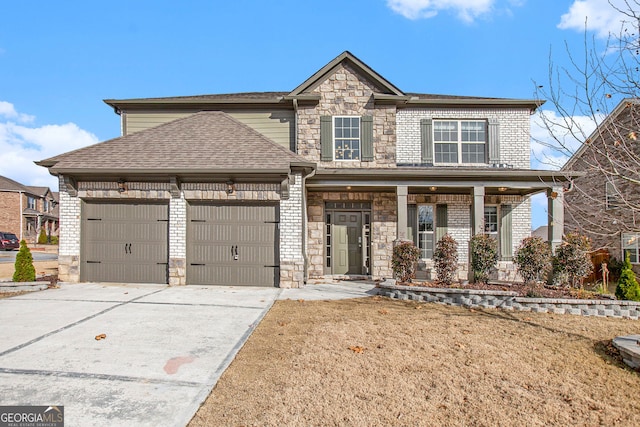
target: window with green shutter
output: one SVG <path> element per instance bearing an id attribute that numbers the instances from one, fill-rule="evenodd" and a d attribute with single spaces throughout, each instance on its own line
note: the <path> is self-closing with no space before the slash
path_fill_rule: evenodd
<path id="1" fill-rule="evenodd" d="M 321 161 L 374 161 L 373 133 L 373 116 L 321 116 L 320 125 Z"/>

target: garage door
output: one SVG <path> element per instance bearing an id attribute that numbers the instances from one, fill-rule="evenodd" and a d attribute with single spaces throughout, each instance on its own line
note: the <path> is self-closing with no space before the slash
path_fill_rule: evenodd
<path id="1" fill-rule="evenodd" d="M 168 237 L 168 206 L 164 204 L 124 204 L 85 202 L 82 209 L 82 237 L 81 280 L 101 282 L 147 283 L 167 283 Z"/>
<path id="2" fill-rule="evenodd" d="M 189 209 L 187 263 L 187 280 L 189 284 L 216 285 L 263 286 L 273 287 L 279 285 L 278 225 L 279 221 L 279 210 L 277 205 L 234 205 L 190 204 Z"/>

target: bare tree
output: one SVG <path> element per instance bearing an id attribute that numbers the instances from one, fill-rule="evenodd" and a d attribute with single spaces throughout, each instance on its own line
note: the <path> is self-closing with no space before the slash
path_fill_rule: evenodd
<path id="1" fill-rule="evenodd" d="M 588 21 L 585 21 L 585 34 L 583 48 L 578 54 L 566 44 L 565 49 L 569 61 L 566 67 L 555 65 L 550 57 L 548 84 L 537 87 L 538 96 L 549 101 L 556 113 L 541 112 L 540 120 L 551 136 L 551 141 L 537 141 L 565 157 L 572 157 L 562 169 L 569 171 L 581 171 L 585 176 L 575 179 L 575 185 L 566 192 L 565 219 L 567 227 L 589 235 L 592 239 L 594 248 L 605 247 L 618 255 L 620 251 L 620 233 L 640 231 L 640 42 L 638 34 L 640 27 L 640 0 L 624 0 L 624 9 L 610 4 L 621 16 L 621 30 L 603 42 L 588 36 Z"/>

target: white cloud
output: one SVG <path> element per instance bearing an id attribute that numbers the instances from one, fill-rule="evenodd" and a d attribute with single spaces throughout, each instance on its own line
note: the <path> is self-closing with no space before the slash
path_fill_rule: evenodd
<path id="1" fill-rule="evenodd" d="M 447 10 L 453 12 L 462 20 L 466 22 L 473 22 L 475 18 L 486 14 L 491 11 L 496 0 L 387 0 L 387 5 L 395 12 L 409 19 L 414 20 L 424 18 L 430 18 L 436 16 L 439 12 Z M 510 2 L 515 6 L 519 2 Z"/>
<path id="2" fill-rule="evenodd" d="M 0 117 L 3 117 L 7 119 L 14 119 L 20 122 L 25 123 L 31 123 L 36 118 L 30 115 L 24 114 L 18 114 L 14 107 L 11 103 L 4 101 L 0 101 Z"/>
<path id="3" fill-rule="evenodd" d="M 50 187 L 54 191 L 58 190 L 57 179 L 49 174 L 47 169 L 34 164 L 34 161 L 39 161 L 69 151 L 99 142 L 98 138 L 94 134 L 79 128 L 75 123 L 46 125 L 38 127 L 28 125 L 35 117 L 18 113 L 11 103 L 0 101 L 0 150 L 2 157 L 0 164 L 0 175 L 13 179 L 25 185 L 44 186 Z M 6 119 L 15 119 L 22 123 L 16 123 Z M 20 120 L 25 117 L 30 120 Z"/>
<path id="4" fill-rule="evenodd" d="M 611 0 L 611 4 L 606 0 L 575 0 L 566 13 L 562 15 L 558 28 L 563 29 L 575 30 L 581 32 L 585 31 L 585 22 L 589 31 L 594 31 L 598 37 L 605 38 L 612 34 L 619 34 L 622 23 L 627 17 L 615 8 L 628 12 L 630 6 L 635 4 L 632 0 L 627 7 L 627 0 Z"/>
<path id="5" fill-rule="evenodd" d="M 560 116 L 554 110 L 538 110 L 531 120 L 531 167 L 535 169 L 556 170 L 560 169 L 581 144 L 596 128 L 596 124 L 604 119 L 604 114 L 596 117 L 584 116 L 576 116 L 566 119 Z"/>

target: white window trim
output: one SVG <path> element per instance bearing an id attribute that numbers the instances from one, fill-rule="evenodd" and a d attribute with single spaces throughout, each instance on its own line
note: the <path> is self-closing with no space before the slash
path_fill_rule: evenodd
<path id="1" fill-rule="evenodd" d="M 437 118 L 433 118 L 432 134 L 433 156 L 433 163 L 437 165 L 448 166 L 454 166 L 464 165 L 473 166 L 488 165 L 488 120 L 484 119 L 457 119 Z M 485 136 L 484 147 L 485 161 L 478 163 L 462 163 L 462 144 L 479 144 L 479 142 L 463 142 L 461 137 L 462 133 L 462 122 L 483 122 L 485 126 Z M 435 141 L 435 122 L 458 122 L 458 141 Z M 457 146 L 457 153 L 458 161 L 457 163 L 447 162 L 436 162 L 436 144 L 444 144 L 453 143 L 455 142 Z"/>
<path id="2" fill-rule="evenodd" d="M 37 200 L 36 198 L 31 196 L 27 196 L 27 208 L 34 210 L 37 210 Z M 33 200 L 33 204 L 31 203 Z"/>
<path id="3" fill-rule="evenodd" d="M 614 210 L 620 208 L 621 203 L 622 203 L 620 194 L 617 191 L 615 184 L 613 182 L 605 181 L 605 210 Z"/>
<path id="4" fill-rule="evenodd" d="M 625 250 L 631 250 L 635 249 L 636 253 L 636 260 L 634 263 L 632 260 L 631 264 L 638 265 L 640 264 L 640 232 L 633 232 L 629 233 L 621 233 L 621 244 L 622 254 L 625 258 Z M 624 241 L 628 239 L 624 236 L 633 236 L 636 235 L 636 241 L 635 248 L 631 247 L 625 247 Z"/>
<path id="5" fill-rule="evenodd" d="M 416 209 L 416 226 L 417 246 L 420 252 L 419 259 L 430 260 L 434 258 L 422 257 L 422 250 L 420 247 L 421 238 L 421 234 L 431 234 L 433 237 L 434 243 L 433 241 L 434 246 L 433 250 L 435 251 L 435 244 L 438 242 L 435 242 L 436 224 L 436 204 L 428 203 L 418 203 Z M 430 231 L 420 232 L 420 206 L 430 206 L 432 209 L 432 226 L 433 230 L 429 232 Z"/>
<path id="6" fill-rule="evenodd" d="M 361 162 L 362 154 L 362 123 L 361 116 L 353 115 L 337 115 L 332 117 L 332 127 L 331 125 L 332 135 L 333 160 L 337 162 Z M 359 134 L 358 140 L 359 148 L 359 155 L 358 159 L 342 159 L 336 158 L 336 153 L 337 147 L 336 147 L 335 124 L 335 118 L 358 118 Z M 356 138 L 348 138 L 354 140 Z"/>

